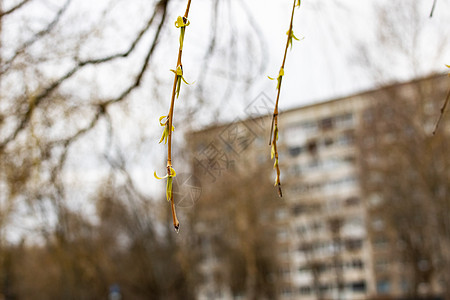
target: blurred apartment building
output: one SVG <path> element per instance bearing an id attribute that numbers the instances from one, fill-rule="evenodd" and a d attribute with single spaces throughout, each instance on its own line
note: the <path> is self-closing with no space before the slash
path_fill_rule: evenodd
<path id="1" fill-rule="evenodd" d="M 348 300 L 367 299 L 380 299 L 384 296 L 400 299 L 407 294 L 409 282 L 405 278 L 401 263 L 392 259 L 392 241 L 383 222 L 371 208 L 378 201 L 376 193 L 367 192 L 362 181 L 365 176 L 361 165 L 367 158 L 360 145 L 373 143 L 369 133 L 360 131 L 373 116 L 373 107 L 382 98 L 403 95 L 407 98 L 417 91 L 417 86 L 421 86 L 421 90 L 440 91 L 444 96 L 448 88 L 448 80 L 446 76 L 439 75 L 406 83 L 399 84 L 347 97 L 306 106 L 282 112 L 279 118 L 279 148 L 283 194 L 282 200 L 278 199 L 274 188 L 274 200 L 284 204 L 276 211 L 277 227 L 276 243 L 280 250 L 278 254 L 279 268 L 277 275 L 280 299 L 344 299 Z M 266 96 L 260 95 L 246 110 L 247 116 L 243 120 L 197 132 L 192 140 L 197 153 L 194 159 L 195 174 L 203 181 L 209 180 L 213 181 L 225 172 L 236 172 L 240 159 L 258 164 L 269 159 L 270 151 L 268 144 L 272 104 Z M 219 293 L 207 281 L 200 293 L 199 299 L 234 299 L 226 289 Z M 430 114 L 432 122 L 423 129 L 430 134 L 440 107 L 445 97 L 439 96 L 437 103 L 425 109 Z M 440 294 L 442 282 L 437 281 L 422 287 L 428 295 Z M 206 276 L 211 266 L 205 265 L 204 271 Z"/>

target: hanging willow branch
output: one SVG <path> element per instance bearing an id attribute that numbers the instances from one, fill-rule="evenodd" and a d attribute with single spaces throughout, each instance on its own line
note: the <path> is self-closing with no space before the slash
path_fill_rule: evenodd
<path id="1" fill-rule="evenodd" d="M 172 166 L 172 133 L 174 130 L 173 121 L 175 98 L 178 98 L 182 81 L 186 83 L 183 76 L 182 55 L 183 45 L 186 27 L 190 24 L 188 17 L 191 1 L 189 0 L 188 1 L 185 13 L 183 17 L 179 16 L 175 23 L 175 27 L 180 28 L 179 49 L 176 69 L 171 71 L 175 74 L 174 79 L 171 101 L 168 115 L 160 117 L 159 122 L 164 128 L 160 143 L 164 140 L 164 143 L 167 144 L 168 151 L 167 156 L 167 175 L 163 177 L 158 177 L 155 172 L 154 176 L 158 179 L 167 178 L 166 191 L 166 199 L 170 202 L 171 206 L 174 227 L 176 232 L 178 232 L 180 224 L 177 218 L 176 213 L 173 196 L 172 187 L 173 179 L 176 175 L 176 173 Z"/>
<path id="2" fill-rule="evenodd" d="M 280 170 L 279 166 L 277 145 L 278 135 L 278 106 L 280 95 L 282 80 L 284 74 L 284 70 L 288 49 L 290 45 L 292 49 L 293 39 L 300 40 L 293 34 L 293 21 L 295 9 L 296 7 L 300 7 L 301 0 L 294 0 L 292 10 L 290 24 L 288 29 L 287 34 L 288 35 L 282 63 L 279 73 L 277 78 L 268 78 L 273 80 L 277 79 L 277 96 L 273 115 L 270 134 L 269 145 L 271 145 L 271 159 L 274 159 L 274 169 L 276 169 L 276 175 L 275 184 L 278 188 L 278 193 L 281 198 L 282 196 L 281 184 L 280 175 Z"/>

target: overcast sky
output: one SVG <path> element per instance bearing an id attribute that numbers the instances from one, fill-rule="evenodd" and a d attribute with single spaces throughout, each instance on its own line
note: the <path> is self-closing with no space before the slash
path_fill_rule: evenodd
<path id="1" fill-rule="evenodd" d="M 450 0 L 438 0 L 433 18 L 428 18 L 433 1 L 429 0 L 372 1 L 342 0 L 340 1 L 302 1 L 302 6 L 295 14 L 294 33 L 306 37 L 303 41 L 295 43 L 293 50 L 288 53 L 286 75 L 283 79 L 284 99 L 280 102 L 281 108 L 293 107 L 307 103 L 325 100 L 354 93 L 366 89 L 374 88 L 382 82 L 388 82 L 395 79 L 402 81 L 434 72 L 445 72 L 445 63 L 450 62 Z M 271 1 L 267 0 L 252 1 L 254 3 L 259 2 L 262 17 L 258 20 L 268 20 L 264 28 L 266 36 L 270 41 L 270 61 L 268 69 L 272 74 L 276 73 L 280 65 L 285 37 L 284 33 L 288 23 L 289 5 L 292 1 L 286 0 Z M 383 31 L 386 35 L 395 30 L 390 25 L 380 23 L 378 9 L 385 6 L 388 12 L 383 14 L 386 18 L 397 19 L 396 26 L 403 31 L 402 39 L 408 43 L 415 31 L 414 26 L 419 26 L 417 43 L 406 46 L 412 51 L 399 58 L 393 43 L 382 45 L 383 41 L 378 40 L 377 32 Z M 361 53 L 364 49 L 370 52 L 369 62 L 364 61 Z M 414 55 L 420 60 L 415 66 L 412 62 L 412 58 L 408 58 L 409 54 Z M 415 11 L 409 7 L 417 3 L 417 16 L 413 15 Z M 377 74 L 377 67 L 386 69 L 384 74 Z M 445 50 L 438 50 L 445 39 Z"/>
<path id="2" fill-rule="evenodd" d="M 438 0 L 433 18 L 428 18 L 434 0 L 363 0 L 303 0 L 300 9 L 296 10 L 294 22 L 294 31 L 297 37 L 305 37 L 301 42 L 294 42 L 294 47 L 288 54 L 285 70 L 280 107 L 284 109 L 347 95 L 397 80 L 403 81 L 434 72 L 445 72 L 445 64 L 450 63 L 450 0 Z M 217 88 L 217 79 L 231 79 L 220 72 L 236 69 L 236 78 L 246 72 L 253 72 L 254 84 L 247 88 L 245 94 L 231 94 L 221 105 L 236 107 L 235 103 L 246 103 L 262 91 L 275 96 L 274 87 L 276 83 L 267 79 L 267 75 L 276 77 L 282 60 L 293 0 L 224 0 L 219 2 L 218 54 L 209 67 L 211 71 L 204 84 L 214 87 L 207 93 L 208 98 L 223 97 L 228 93 Z M 109 18 L 102 30 L 102 40 L 86 44 L 86 52 L 93 56 L 106 52 L 113 52 L 125 47 L 148 13 L 148 2 L 141 0 L 130 1 L 110 0 L 77 0 L 72 2 L 67 18 L 71 20 L 64 29 L 68 32 L 65 38 L 69 44 L 71 37 L 97 23 L 106 7 L 110 11 Z M 187 79 L 197 82 L 191 91 L 203 83 L 198 81 L 201 71 L 201 62 L 211 38 L 210 29 L 212 22 L 211 12 L 213 0 L 193 0 L 189 16 L 191 23 L 187 32 L 183 62 Z M 161 80 L 167 75 L 167 89 L 170 94 L 171 76 L 161 71 L 174 68 L 178 30 L 171 26 L 164 29 L 161 50 L 152 63 L 153 73 L 157 73 Z M 106 86 L 106 92 L 111 91 L 129 78 L 135 64 L 128 61 L 114 75 L 118 83 L 110 87 L 110 76 L 95 76 L 95 81 Z M 63 0 L 40 0 L 27 8 L 31 12 L 52 15 L 56 7 L 62 5 Z M 255 61 L 239 60 L 235 66 L 219 53 L 235 51 L 248 60 L 243 54 L 249 48 Z M 171 3 L 169 21 L 184 12 L 186 1 L 178 0 Z M 403 48 L 397 52 L 399 43 L 380 40 L 380 34 L 391 35 L 402 43 Z M 17 1 L 5 0 L 3 6 L 7 8 Z M 14 42 L 16 33 L 9 32 L 10 42 Z M 246 39 L 250 40 L 251 49 L 243 44 Z M 259 32 L 262 42 L 255 36 L 255 29 Z M 8 43 L 8 31 L 2 34 Z M 224 48 L 234 39 L 235 45 Z M 36 22 L 46 20 L 42 15 Z M 412 63 L 411 57 L 415 57 L 416 63 Z M 16 29 L 24 30 L 22 24 Z M 63 68 L 55 68 L 56 73 Z M 262 70 L 256 67 L 263 66 Z"/>
<path id="3" fill-rule="evenodd" d="M 294 32 L 297 37 L 305 37 L 301 42 L 295 42 L 287 57 L 280 104 L 282 110 L 320 101 L 324 101 L 348 95 L 399 81 L 405 81 L 435 72 L 446 72 L 445 64 L 450 62 L 450 0 L 438 0 L 433 18 L 429 18 L 433 0 L 400 0 L 396 1 L 378 0 L 342 0 L 338 1 L 326 0 L 303 0 L 300 9 L 295 11 Z M 259 29 L 264 39 L 264 51 L 255 51 L 255 56 L 265 54 L 264 69 L 255 79 L 254 83 L 245 93 L 233 94 L 219 104 L 233 111 L 236 106 L 242 114 L 242 108 L 262 91 L 274 99 L 276 82 L 267 79 L 267 75 L 276 77 L 282 61 L 292 4 L 292 0 L 231 0 L 222 9 L 230 8 L 236 16 L 234 25 L 239 38 L 243 38 L 250 25 L 244 11 L 250 11 L 253 17 L 251 21 Z M 193 45 L 186 41 L 185 62 L 200 60 L 202 51 L 207 39 L 201 40 L 197 36 L 210 20 L 204 17 L 208 11 L 208 0 L 192 1 L 190 16 L 192 22 L 188 34 L 189 39 L 194 39 Z M 197 79 L 199 70 L 194 64 L 190 70 L 193 80 Z M 213 93 L 220 94 L 216 88 Z"/>

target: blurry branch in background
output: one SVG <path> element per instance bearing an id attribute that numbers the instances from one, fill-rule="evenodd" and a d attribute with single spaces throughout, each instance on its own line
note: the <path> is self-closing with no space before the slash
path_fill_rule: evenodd
<path id="1" fill-rule="evenodd" d="M 369 72 L 369 76 L 371 80 L 380 84 L 390 84 L 394 81 L 400 80 L 394 75 L 392 66 L 407 66 L 410 71 L 406 74 L 410 78 L 429 76 L 430 74 L 423 74 L 424 66 L 440 62 L 443 54 L 449 49 L 449 34 L 444 34 L 434 41 L 430 37 L 430 29 L 435 30 L 433 22 L 428 21 L 421 16 L 421 7 L 419 2 L 412 2 L 403 0 L 396 2 L 391 2 L 378 6 L 377 11 L 377 28 L 381 29 L 376 32 L 377 36 L 376 44 L 372 47 L 362 46 L 354 55 L 362 58 L 361 66 L 364 66 L 364 72 Z M 434 136 L 441 122 L 447 108 L 450 96 L 450 89 L 449 89 L 440 110 L 440 114 L 432 132 Z M 430 18 L 433 13 L 437 1 L 434 0 Z M 388 56 L 384 55 L 387 51 L 391 54 Z M 426 54 L 427 60 L 422 59 Z M 385 30 L 380 28 L 389 28 L 389 30 Z"/>
<path id="2" fill-rule="evenodd" d="M 356 58 L 360 70 L 367 79 L 379 85 L 388 85 L 400 81 L 406 81 L 412 78 L 424 77 L 429 75 L 430 66 L 441 66 L 443 54 L 448 52 L 450 38 L 448 26 L 442 26 L 448 19 L 448 10 L 443 10 L 442 14 L 436 15 L 433 23 L 423 15 L 423 4 L 417 1 L 398 0 L 400 1 L 391 1 L 381 4 L 375 3 L 375 38 L 367 38 L 366 42 L 361 41 L 352 54 L 352 58 Z M 439 30 L 443 30 L 440 35 L 435 35 Z"/>
<path id="3" fill-rule="evenodd" d="M 279 74 L 277 78 L 273 78 L 269 77 L 268 79 L 277 80 L 277 94 L 275 106 L 273 114 L 272 123 L 270 133 L 269 145 L 271 145 L 271 159 L 274 159 L 274 164 L 273 168 L 276 169 L 276 177 L 275 184 L 278 188 L 278 193 L 281 198 L 282 196 L 281 184 L 280 177 L 280 170 L 279 166 L 277 145 L 278 135 L 278 107 L 280 94 L 281 90 L 282 78 L 284 75 L 284 70 L 288 49 L 290 45 L 292 48 L 293 39 L 298 40 L 295 36 L 293 32 L 293 21 L 295 9 L 296 7 L 300 7 L 301 0 L 294 0 L 293 3 L 291 16 L 289 28 L 287 32 L 287 40 L 285 48 L 283 60 L 280 69 Z"/>
<path id="4" fill-rule="evenodd" d="M 450 98 L 450 88 L 445 99 L 445 100 L 440 110 L 440 114 L 437 122 L 433 131 L 433 134 L 434 136 L 439 126 L 439 124 L 444 114 Z M 434 0 L 433 3 L 429 17 L 431 18 L 433 15 L 437 0 Z M 447 65 L 448 68 L 450 68 L 450 65 Z M 450 72 L 449 75 L 450 77 Z"/>
<path id="5" fill-rule="evenodd" d="M 435 127 L 433 131 L 433 134 L 434 136 L 438 128 L 442 118 L 444 116 L 446 109 L 447 106 L 450 98 L 450 87 L 447 93 L 446 99 L 445 99 L 443 104 L 441 108 L 440 109 L 440 114 L 436 123 Z M 447 65 L 448 68 L 450 68 L 450 65 Z M 450 71 L 448 75 L 450 76 Z"/>
<path id="6" fill-rule="evenodd" d="M 20 2 L 14 6 L 9 9 L 5 11 L 0 11 L 0 18 L 2 17 L 10 14 L 21 8 L 23 6 L 33 0 L 22 0 L 24 1 Z"/>
<path id="7" fill-rule="evenodd" d="M 433 3 L 429 17 L 431 18 L 433 15 L 435 7 L 437 0 L 434 0 Z"/>
<path id="8" fill-rule="evenodd" d="M 126 164 L 126 160 L 123 154 L 117 144 L 115 147 L 114 156 L 109 153 L 105 153 L 104 156 L 105 159 L 108 163 L 112 170 L 119 171 L 120 175 L 122 175 L 125 179 L 123 185 L 123 187 L 130 196 L 129 197 L 130 200 L 128 204 L 136 206 L 136 200 L 138 200 L 142 203 L 146 203 L 149 199 L 137 189 L 130 173 L 128 169 Z M 112 172 L 110 173 L 114 174 L 117 172 Z"/>
<path id="9" fill-rule="evenodd" d="M 435 127 L 433 131 L 433 135 L 435 135 L 437 130 L 438 130 L 439 125 L 443 116 L 444 116 L 446 109 L 447 106 L 450 98 L 450 88 L 449 91 L 447 93 L 446 99 L 445 99 L 443 104 L 441 108 L 440 109 L 440 114 L 436 123 Z"/>
<path id="10" fill-rule="evenodd" d="M 20 55 L 27 49 L 46 35 L 50 34 L 53 29 L 54 29 L 69 6 L 72 0 L 66 0 L 65 4 L 58 11 L 52 21 L 48 24 L 46 28 L 38 32 L 21 46 L 19 47 L 11 57 L 0 65 L 0 77 L 3 73 L 7 72 L 10 67 L 16 58 Z M 13 11 L 20 8 L 24 4 L 31 0 L 27 0 L 16 6 L 14 10 L 9 9 Z"/>
<path id="11" fill-rule="evenodd" d="M 200 69 L 203 71 L 199 75 L 198 83 L 196 88 L 197 92 L 201 99 L 205 98 L 203 94 L 204 92 L 204 80 L 207 76 L 208 70 L 210 63 L 210 61 L 217 46 L 217 34 L 219 15 L 218 17 L 219 10 L 219 6 L 220 0 L 215 0 L 213 5 L 212 12 L 212 21 L 210 25 L 211 27 L 211 34 L 209 39 L 209 43 L 207 47 L 207 51 L 205 53 L 203 57 L 203 62 Z"/>
<path id="12" fill-rule="evenodd" d="M 450 177 L 449 135 L 448 124 L 432 137 L 427 133 L 434 124 L 434 107 L 438 106 L 438 102 L 446 91 L 447 78 L 437 76 L 420 82 L 401 87 L 402 90 L 386 89 L 374 98 L 373 105 L 365 111 L 359 134 L 359 145 L 361 152 L 361 183 L 368 203 L 370 218 L 382 226 L 370 226 L 368 234 L 372 240 L 387 240 L 390 251 L 381 258 L 390 262 L 401 262 L 402 275 L 408 283 L 408 292 L 414 299 L 421 295 L 423 289 L 431 291 L 434 282 L 449 282 L 450 274 L 450 257 L 449 253 L 450 239 L 449 207 L 450 203 Z M 450 289 L 443 285 L 446 300 L 450 295 Z"/>
<path id="13" fill-rule="evenodd" d="M 189 119 L 184 123 L 195 124 L 197 130 L 199 126 L 199 121 L 206 125 L 211 122 L 229 121 L 230 111 L 222 108 L 233 105 L 237 109 L 242 109 L 233 102 L 237 101 L 242 105 L 243 101 L 253 97 L 252 85 L 259 79 L 260 74 L 264 72 L 267 66 L 268 50 L 268 45 L 258 19 L 248 1 L 233 1 L 215 0 L 209 2 L 210 12 L 209 33 L 203 37 L 205 44 L 202 48 L 203 52 L 199 67 L 200 72 L 192 89 L 195 97 L 189 97 L 196 100 L 189 109 L 191 113 L 186 114 Z M 192 121 L 199 114 L 203 118 L 197 118 L 196 123 Z M 237 13 L 240 19 L 236 18 Z"/>

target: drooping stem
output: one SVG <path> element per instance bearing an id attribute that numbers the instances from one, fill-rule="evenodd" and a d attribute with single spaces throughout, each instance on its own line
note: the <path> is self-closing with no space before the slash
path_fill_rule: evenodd
<path id="1" fill-rule="evenodd" d="M 295 3 L 299 0 L 294 0 L 292 10 L 290 23 L 289 27 L 287 40 L 282 63 L 281 68 L 282 69 L 284 70 L 287 54 L 289 46 L 289 42 L 291 38 L 292 31 L 293 25 L 293 21 L 295 9 Z M 272 135 L 274 127 L 275 126 L 277 125 L 278 107 L 279 100 L 280 96 L 281 86 L 281 78 L 278 87 L 276 100 L 272 121 L 271 130 L 269 142 L 269 145 L 271 145 L 272 139 Z"/>
<path id="2" fill-rule="evenodd" d="M 167 164 L 167 168 L 168 176 L 171 176 L 172 164 L 172 135 L 174 108 L 178 77 L 175 73 L 172 93 L 170 106 L 168 116 L 168 129 L 169 127 L 168 136 L 168 143 Z M 176 215 L 175 205 L 174 204 L 173 193 L 171 193 L 171 200 L 170 198 L 173 220 L 173 224 L 176 231 L 178 232 L 180 225 Z M 182 61 L 181 63 L 182 55 L 182 42 L 180 42 L 177 61 L 177 67 L 180 66 L 182 70 Z M 187 20 L 190 8 L 191 0 L 188 0 L 187 7 L 183 19 L 184 24 L 187 24 Z"/>
<path id="3" fill-rule="evenodd" d="M 292 43 L 293 33 L 293 22 L 295 9 L 297 0 L 294 0 L 293 3 L 290 23 L 288 32 L 287 33 L 287 39 L 283 59 L 278 78 L 277 93 L 276 101 L 273 114 L 271 129 L 270 134 L 269 145 L 272 145 L 272 155 L 275 160 L 274 167 L 276 170 L 276 180 L 275 184 L 278 188 L 278 193 L 281 198 L 282 196 L 281 184 L 280 175 L 280 171 L 278 159 L 277 141 L 278 137 L 278 107 L 280 95 L 281 90 L 282 78 L 284 74 L 284 70 L 289 44 Z"/>

